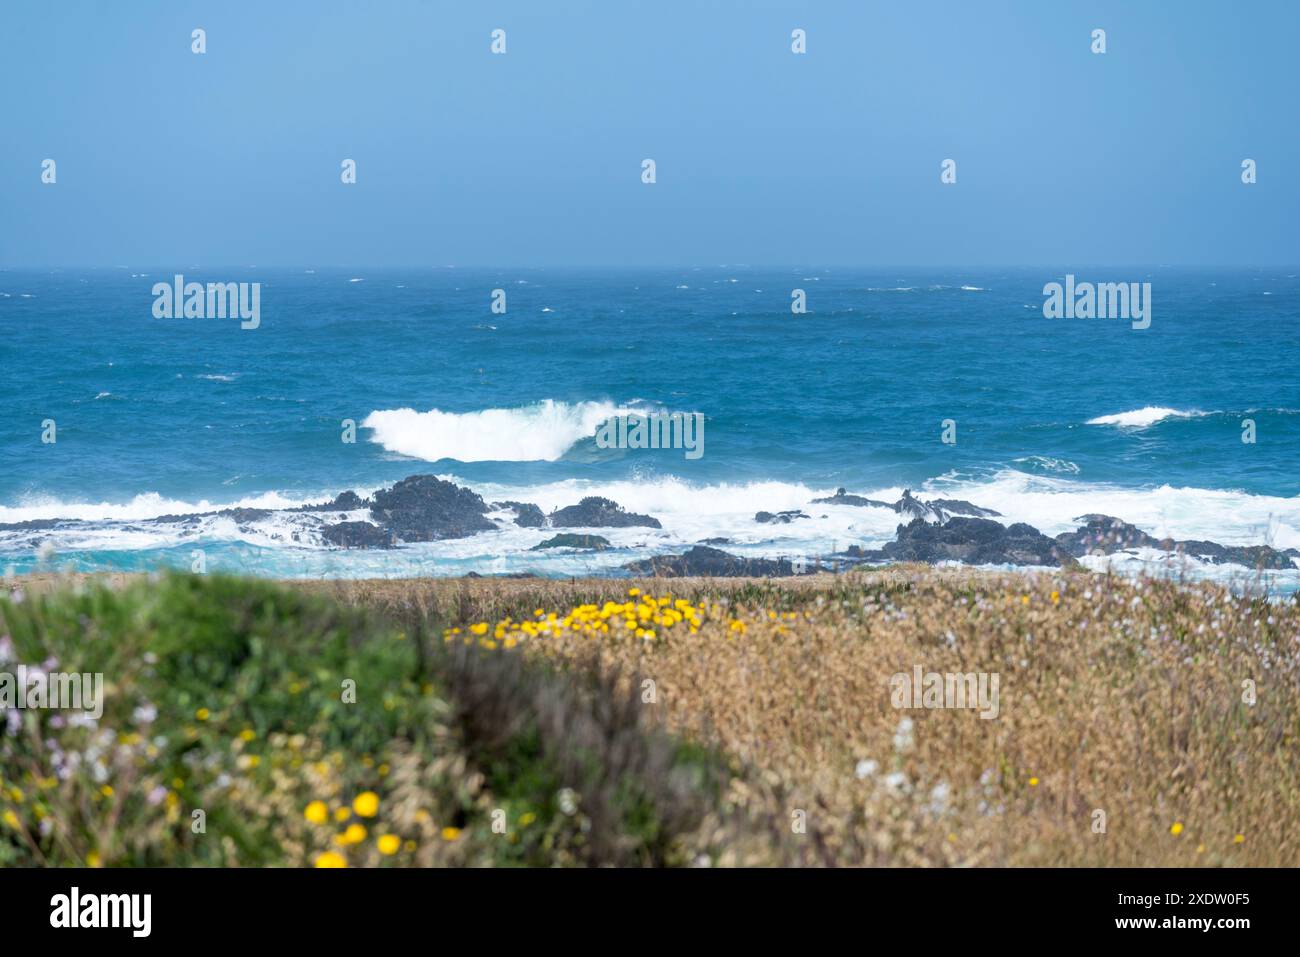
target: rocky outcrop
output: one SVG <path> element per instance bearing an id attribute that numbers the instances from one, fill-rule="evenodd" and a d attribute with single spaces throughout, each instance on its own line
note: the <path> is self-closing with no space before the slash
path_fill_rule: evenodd
<path id="1" fill-rule="evenodd" d="M 942 510 L 912 496 L 909 489 L 905 489 L 900 500 L 893 505 L 894 510 L 905 517 L 912 519 L 921 519 L 927 522 L 942 524 L 948 517 Z"/>
<path id="2" fill-rule="evenodd" d="M 1056 541 L 1070 554 L 1077 557 L 1089 554 L 1110 554 L 1119 550 L 1141 547 L 1157 547 L 1158 540 L 1131 524 L 1109 516 L 1097 514 L 1088 514 L 1073 520 L 1085 523 L 1073 531 L 1056 535 Z"/>
<path id="3" fill-rule="evenodd" d="M 326 542 L 340 547 L 365 549 L 374 548 L 392 548 L 394 543 L 392 534 L 387 530 L 371 523 L 362 521 L 349 521 L 326 526 L 321 531 L 321 536 Z"/>
<path id="4" fill-rule="evenodd" d="M 496 526 L 485 517 L 488 507 L 480 496 L 470 490 L 428 474 L 407 477 L 390 488 L 375 493 L 371 507 L 372 518 L 391 532 L 396 540 L 403 542 L 419 542 L 466 537 L 480 531 L 494 530 Z"/>
<path id="5" fill-rule="evenodd" d="M 365 507 L 368 502 L 351 490 L 340 493 L 332 502 L 301 506 L 293 510 L 307 512 L 330 511 L 352 511 Z"/>
<path id="6" fill-rule="evenodd" d="M 786 510 L 776 513 L 761 511 L 756 514 L 754 520 L 759 523 L 774 524 L 787 524 L 797 519 L 808 519 L 808 515 L 799 510 Z"/>
<path id="7" fill-rule="evenodd" d="M 550 524 L 554 527 L 641 527 L 662 528 L 660 521 L 652 517 L 628 512 L 615 502 L 606 498 L 595 496 L 582 498 L 578 504 L 558 509 L 549 516 Z"/>
<path id="8" fill-rule="evenodd" d="M 529 550 L 534 551 L 556 548 L 570 548 L 592 550 L 602 550 L 611 547 L 611 542 L 602 536 L 586 534 L 561 533 L 534 546 Z"/>
<path id="9" fill-rule="evenodd" d="M 929 499 L 926 504 L 932 507 L 937 508 L 951 515 L 974 517 L 1000 517 L 1001 513 L 994 510 L 980 507 L 963 500 L 941 499 Z"/>
<path id="10" fill-rule="evenodd" d="M 921 500 L 913 496 L 909 489 L 905 489 L 901 498 L 893 504 L 848 493 L 843 487 L 837 489 L 835 495 L 811 500 L 813 504 L 827 504 L 887 508 L 911 518 L 923 518 L 929 521 L 943 522 L 951 515 L 974 517 L 1001 517 L 997 511 L 978 506 L 964 500 L 944 499 Z"/>
<path id="11" fill-rule="evenodd" d="M 547 518 L 538 505 L 530 503 L 523 503 L 511 501 L 494 503 L 493 508 L 502 509 L 508 508 L 513 510 L 515 514 L 515 524 L 521 527 L 540 528 L 547 526 Z"/>
<path id="12" fill-rule="evenodd" d="M 1139 528 L 1118 518 L 1097 514 L 1088 514 L 1076 519 L 1084 524 L 1073 531 L 1056 536 L 1057 543 L 1070 554 L 1077 557 L 1088 555 L 1109 555 L 1119 551 L 1146 547 L 1180 554 L 1217 564 L 1229 563 L 1272 570 L 1288 570 L 1295 567 L 1290 555 L 1266 545 L 1252 546 L 1225 546 L 1214 542 L 1195 540 L 1158 539 Z"/>
<path id="13" fill-rule="evenodd" d="M 635 575 L 665 577 L 682 577 L 693 576 L 716 577 L 784 577 L 796 574 L 791 562 L 785 559 L 742 558 L 714 548 L 696 545 L 682 555 L 655 556 L 645 560 L 629 563 L 623 567 Z"/>
<path id="14" fill-rule="evenodd" d="M 898 526 L 896 540 L 877 550 L 850 549 L 846 554 L 852 557 L 871 561 L 924 562 L 956 561 L 968 564 L 999 564 L 1053 566 L 1073 564 L 1073 558 L 1058 543 L 1027 524 L 1018 523 L 1007 526 L 988 518 L 953 517 L 941 526 L 917 517 L 907 524 Z"/>
<path id="15" fill-rule="evenodd" d="M 812 504 L 829 504 L 866 507 L 895 508 L 889 503 L 871 499 L 856 495 L 847 493 L 845 488 L 839 487 L 833 496 L 812 499 Z"/>

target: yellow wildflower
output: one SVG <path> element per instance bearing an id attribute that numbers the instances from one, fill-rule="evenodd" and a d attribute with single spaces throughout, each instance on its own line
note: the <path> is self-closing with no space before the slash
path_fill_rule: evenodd
<path id="1" fill-rule="evenodd" d="M 357 822 L 349 825 L 343 833 L 335 836 L 334 841 L 341 846 L 346 846 L 359 843 L 364 840 L 368 833 L 366 828 Z"/>
<path id="2" fill-rule="evenodd" d="M 358 795 L 353 802 L 353 810 L 360 816 L 366 818 L 372 818 L 377 814 L 380 802 L 378 795 L 371 791 L 367 791 Z"/>

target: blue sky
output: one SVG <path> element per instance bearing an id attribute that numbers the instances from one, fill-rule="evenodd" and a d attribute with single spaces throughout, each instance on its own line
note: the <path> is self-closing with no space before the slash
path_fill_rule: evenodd
<path id="1" fill-rule="evenodd" d="M 0 267 L 60 265 L 677 265 L 1294 264 L 1300 260 L 1300 128 L 1296 111 L 1300 3 L 1177 2 L 768 2 L 761 0 L 374 2 L 6 2 L 0 8 Z M 639 166 L 647 156 L 657 161 L 658 183 L 642 185 Z M 507 55 L 489 53 L 492 29 L 507 30 Z M 958 184 L 940 184 L 940 162 L 957 160 Z M 807 30 L 808 54 L 790 53 L 790 31 Z M 358 162 L 358 184 L 338 180 L 343 158 Z M 1258 184 L 1241 185 L 1240 163 L 1258 161 Z M 57 185 L 39 182 L 44 158 L 57 160 Z M 1090 53 L 1090 32 L 1106 29 L 1108 53 Z M 189 50 L 194 27 L 207 30 L 207 54 Z"/>

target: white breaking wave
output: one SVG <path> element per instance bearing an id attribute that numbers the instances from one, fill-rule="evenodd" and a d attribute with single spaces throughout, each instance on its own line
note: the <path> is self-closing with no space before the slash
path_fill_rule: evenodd
<path id="1" fill-rule="evenodd" d="M 602 422 L 613 416 L 636 412 L 608 402 L 589 401 L 572 404 L 547 399 L 521 408 L 497 408 L 464 413 L 445 412 L 437 409 L 421 412 L 408 408 L 372 411 L 361 424 L 373 431 L 372 440 L 392 452 L 431 462 L 446 459 L 464 462 L 495 461 L 557 461 L 578 442 L 593 435 Z"/>
<path id="2" fill-rule="evenodd" d="M 147 492 L 135 496 L 126 503 L 101 503 L 67 502 L 47 496 L 26 496 L 13 506 L 0 506 L 0 524 L 20 523 L 25 521 L 58 519 L 94 522 L 102 521 L 113 522 L 144 520 L 166 515 L 189 515 L 233 508 L 286 509 L 333 500 L 333 494 L 303 497 L 290 497 L 278 492 L 269 492 L 231 502 L 213 503 L 205 499 L 190 501 L 166 498 L 155 492 Z"/>
<path id="3" fill-rule="evenodd" d="M 1168 418 L 1185 418 L 1200 417 L 1210 414 L 1199 411 L 1184 411 L 1166 407 L 1148 406 L 1140 409 L 1096 417 L 1087 421 L 1087 425 L 1111 425 L 1126 428 L 1143 428 Z"/>
<path id="4" fill-rule="evenodd" d="M 1049 536 L 1076 528 L 1076 518 L 1086 514 L 1104 514 L 1124 520 L 1159 538 L 1210 540 L 1226 545 L 1270 544 L 1279 549 L 1300 548 L 1300 496 L 1290 498 L 1250 494 L 1243 491 L 1169 486 L 1139 488 L 1087 482 L 1056 476 L 1030 474 L 1016 470 L 1002 470 L 989 479 L 972 480 L 938 479 L 925 483 L 920 496 L 959 498 L 1003 513 L 1002 522 L 1026 522 Z"/>
<path id="5" fill-rule="evenodd" d="M 371 518 L 364 507 L 349 513 L 279 512 L 242 521 L 216 514 L 195 522 L 143 523 L 139 520 L 171 513 L 181 515 L 232 507 L 283 509 L 330 500 L 340 489 L 302 498 L 274 492 L 221 503 L 176 501 L 149 492 L 122 504 L 94 504 L 28 499 L 0 508 L 0 523 L 45 518 L 79 518 L 92 523 L 70 527 L 0 530 L 0 555 L 19 558 L 47 545 L 57 553 L 90 550 L 125 553 L 149 549 L 178 549 L 183 559 L 192 546 L 270 549 L 261 556 L 250 554 L 248 569 L 264 574 L 317 576 L 451 574 L 535 571 L 544 574 L 615 574 L 628 561 L 681 550 L 705 539 L 724 538 L 719 547 L 737 555 L 805 560 L 841 551 L 850 544 L 876 549 L 893 539 L 903 518 L 891 509 L 815 503 L 811 500 L 831 495 L 834 489 L 777 481 L 694 484 L 675 477 L 605 481 L 570 479 L 529 486 L 468 481 L 451 473 L 439 477 L 473 489 L 488 503 L 510 500 L 536 503 L 546 513 L 593 495 L 611 498 L 630 511 L 654 516 L 663 527 L 598 528 L 613 548 L 601 553 L 529 551 L 556 529 L 517 527 L 508 510 L 492 511 L 499 530 L 458 539 L 409 545 L 395 551 L 342 551 L 328 547 L 318 538 L 321 525 L 340 520 L 363 521 Z M 1058 475 L 1033 475 L 1009 469 L 979 479 L 940 477 L 912 489 L 920 498 L 958 498 L 1001 512 L 1001 523 L 1026 522 L 1049 536 L 1075 528 L 1079 515 L 1101 513 L 1124 519 L 1156 537 L 1211 540 L 1226 545 L 1270 544 L 1279 549 L 1300 547 L 1300 497 L 1259 496 L 1237 491 L 1164 486 L 1146 489 L 1091 483 Z M 1168 568 L 1170 557 L 1151 549 L 1107 559 L 1117 570 Z M 1230 580 L 1244 572 L 1240 566 L 1211 566 L 1193 562 L 1195 576 Z M 757 523 L 755 513 L 800 510 L 807 516 L 786 524 Z M 849 491 L 883 502 L 896 502 L 904 489 L 855 487 Z M 1290 591 L 1300 586 L 1299 569 L 1269 575 Z M 365 498 L 376 489 L 355 488 Z"/>

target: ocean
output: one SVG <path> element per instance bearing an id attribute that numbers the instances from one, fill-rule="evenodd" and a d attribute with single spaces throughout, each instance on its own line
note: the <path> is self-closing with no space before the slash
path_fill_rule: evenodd
<path id="1" fill-rule="evenodd" d="M 965 499 L 1053 536 L 1091 512 L 1117 516 L 1157 536 L 1300 549 L 1300 280 L 1295 269 L 1082 268 L 874 269 L 712 265 L 677 269 L 369 269 L 146 267 L 0 273 L 0 567 L 20 573 L 50 567 L 92 571 L 190 567 L 197 548 L 209 569 L 280 577 L 616 573 L 625 562 L 720 537 L 736 555 L 809 559 L 854 545 L 877 547 L 892 538 L 900 518 L 887 510 L 809 504 L 836 489 L 893 502 L 902 492 Z M 546 512 L 596 494 L 660 519 L 664 528 L 600 529 L 615 547 L 600 553 L 529 551 L 553 530 L 503 527 L 468 538 L 370 551 L 332 549 L 304 530 L 296 512 L 245 523 L 219 515 L 192 522 L 149 520 L 234 507 L 283 509 L 373 490 L 419 472 L 448 478 L 494 500 L 534 502 Z M 1044 285 L 1070 273 L 1085 282 L 1151 282 L 1151 327 L 1135 330 L 1127 320 L 1044 318 Z M 237 319 L 155 318 L 152 286 L 179 273 L 189 282 L 260 282 L 260 323 L 243 329 Z M 682 449 L 599 448 L 595 430 L 613 414 L 655 411 L 703 414 L 703 455 L 689 459 Z M 1113 561 L 1127 569 L 1168 567 L 1160 554 L 1131 554 Z M 755 522 L 755 513 L 791 509 L 810 517 L 776 526 Z M 1241 566 L 1193 566 L 1197 576 L 1246 576 Z M 1300 569 L 1269 574 L 1276 590 L 1294 591 Z M 790 311 L 795 288 L 805 292 L 807 313 Z M 356 442 L 344 442 L 345 419 L 354 421 Z M 505 312 L 491 310 L 497 289 L 504 292 Z"/>

